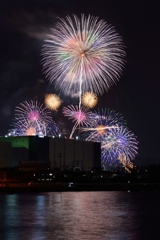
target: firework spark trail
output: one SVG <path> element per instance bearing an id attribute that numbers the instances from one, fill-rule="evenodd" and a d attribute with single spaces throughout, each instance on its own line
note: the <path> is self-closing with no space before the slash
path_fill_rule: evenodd
<path id="1" fill-rule="evenodd" d="M 119 157 L 118 158 L 120 162 L 124 167 L 127 172 L 131 173 L 131 169 L 135 168 L 134 167 L 134 164 L 129 160 L 128 160 L 124 154 L 119 154 Z"/>
<path id="2" fill-rule="evenodd" d="M 80 80 L 80 85 L 79 98 L 79 111 L 81 111 L 81 102 L 82 88 L 82 73 L 83 69 L 82 71 L 83 61 L 83 56 L 82 58 L 80 72 L 80 78 L 79 82 Z"/>
<path id="3" fill-rule="evenodd" d="M 73 134 L 79 125 L 84 126 L 82 125 L 89 126 L 94 125 L 95 122 L 92 116 L 93 114 L 89 109 L 82 106 L 80 110 L 79 111 L 79 106 L 75 105 L 77 106 L 70 105 L 72 106 L 64 107 L 62 110 L 62 111 L 64 115 L 65 116 L 70 118 L 68 119 L 72 119 L 72 121 L 76 123 L 74 125 L 72 131 L 70 135 L 70 137 L 71 139 Z"/>
<path id="4" fill-rule="evenodd" d="M 127 125 L 126 124 L 126 122 L 121 114 L 116 112 L 117 111 L 102 109 L 100 109 L 92 115 L 95 120 L 96 124 L 93 126 L 86 128 L 81 128 L 82 133 L 83 132 L 86 132 L 88 136 L 84 138 L 86 139 L 84 140 L 91 141 L 96 141 L 101 142 L 106 134 L 106 133 L 110 132 L 110 130 L 118 128 L 122 125 L 123 126 Z"/>
<path id="5" fill-rule="evenodd" d="M 79 95 L 79 114 L 80 112 L 78 122 L 79 122 L 78 125 L 79 126 L 76 126 L 76 123 L 71 133 L 69 138 L 72 138 L 72 136 L 77 127 L 80 129 L 80 123 L 81 109 L 81 102 L 82 88 L 82 73 L 83 59 L 83 55 L 82 58 L 80 72 L 80 78 L 79 82 L 80 86 Z"/>
<path id="6" fill-rule="evenodd" d="M 47 39 L 46 39 L 42 49 L 42 57 L 43 71 L 50 82 L 55 82 L 55 87 L 59 90 L 65 93 L 70 92 L 72 87 L 75 87 L 74 92 L 84 93 L 87 89 L 93 92 L 102 94 L 104 90 L 108 90 L 119 78 L 122 72 L 125 63 L 124 59 L 125 55 L 124 47 L 122 39 L 116 32 L 113 27 L 108 24 L 103 20 L 99 20 L 99 18 L 90 15 L 86 18 L 83 13 L 79 19 L 75 14 L 72 17 L 68 16 L 64 19 L 60 18 L 55 27 L 51 30 L 51 34 L 47 35 Z M 79 83 L 78 89 L 75 83 L 78 79 Z"/>
<path id="7" fill-rule="evenodd" d="M 119 128 L 119 126 L 97 126 L 99 127 L 91 128 L 81 128 L 81 132 L 88 132 L 89 130 L 90 134 L 85 140 L 88 141 L 92 139 L 96 140 L 101 141 L 97 136 L 99 135 L 103 136 L 107 130 L 115 128 Z"/>
<path id="8" fill-rule="evenodd" d="M 79 125 L 79 124 L 80 123 L 76 122 L 72 129 L 71 133 L 70 134 L 69 139 L 71 139 L 75 131 Z"/>

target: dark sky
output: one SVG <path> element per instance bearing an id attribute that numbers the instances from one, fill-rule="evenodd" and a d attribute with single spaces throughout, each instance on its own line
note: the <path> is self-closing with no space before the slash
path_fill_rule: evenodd
<path id="1" fill-rule="evenodd" d="M 160 54 L 160 26 L 159 1 L 139 1 L 131 0 L 127 1 L 87 0 L 83 1 L 67 0 L 32 0 L 30 1 L 0 0 L 0 44 L 1 48 L 0 81 L 0 135 L 6 134 L 14 116 L 14 109 L 22 101 L 35 99 L 43 103 L 45 93 L 48 91 L 53 91 L 53 87 L 49 86 L 47 81 L 42 73 L 41 60 L 41 49 L 46 35 L 57 20 L 56 18 L 72 14 L 80 15 L 81 13 L 94 15 L 104 19 L 110 24 L 114 26 L 116 30 L 123 38 L 127 53 L 125 69 L 117 85 L 111 87 L 109 91 L 101 97 L 99 97 L 99 103 L 96 109 L 100 107 L 113 109 L 121 113 L 127 121 L 129 129 L 137 136 L 139 143 L 139 157 L 149 157 L 160 158 L 159 150 L 160 122 L 160 113 L 159 115 L 160 103 L 159 97 L 160 89 L 159 76 L 160 62 L 159 58 Z M 62 126 L 64 121 L 59 113 L 55 113 L 53 117 L 56 122 Z M 71 99 L 63 98 L 63 106 L 73 103 Z M 65 126 L 67 129 L 67 119 Z"/>

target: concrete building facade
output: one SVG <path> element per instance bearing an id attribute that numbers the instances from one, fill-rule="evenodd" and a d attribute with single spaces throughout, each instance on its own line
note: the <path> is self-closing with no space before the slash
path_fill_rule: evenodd
<path id="1" fill-rule="evenodd" d="M 85 141 L 76 140 L 59 138 L 55 138 L 50 140 L 50 153 L 52 157 L 50 157 L 51 166 L 52 170 L 54 168 L 59 168 L 62 170 L 72 170 L 87 171 L 91 169 L 92 168 L 97 167 L 97 168 L 101 167 L 101 154 L 100 143 L 89 142 Z"/>
<path id="2" fill-rule="evenodd" d="M 12 165 L 12 146 L 10 142 L 0 142 L 0 168 L 4 168 L 9 167 Z"/>
<path id="3" fill-rule="evenodd" d="M 89 142 L 85 141 L 69 139 L 61 138 L 44 137 L 32 136 L 22 136 L 18 137 L 9 137 L 5 138 L 0 136 L 0 142 L 10 142 L 12 145 L 12 166 L 15 166 L 24 162 L 39 162 L 48 163 L 51 169 L 58 168 L 62 170 L 71 170 L 88 171 L 95 167 L 100 168 L 101 166 L 101 148 L 100 143 Z"/>

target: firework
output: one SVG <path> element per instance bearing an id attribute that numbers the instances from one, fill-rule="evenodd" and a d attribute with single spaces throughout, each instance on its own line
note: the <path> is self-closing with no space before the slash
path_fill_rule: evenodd
<path id="1" fill-rule="evenodd" d="M 43 136 L 57 136 L 60 134 L 60 130 L 56 123 L 52 120 L 48 123 L 42 122 L 38 124 L 36 122 L 24 121 L 22 122 L 18 120 L 14 120 L 12 126 L 12 127 L 9 131 L 9 136 L 36 136 L 34 135 Z"/>
<path id="2" fill-rule="evenodd" d="M 48 108 L 52 110 L 56 110 L 60 107 L 61 103 L 61 101 L 59 97 L 55 94 L 47 94 L 45 97 L 45 104 Z"/>
<path id="3" fill-rule="evenodd" d="M 97 95 L 91 92 L 85 92 L 82 97 L 82 104 L 86 107 L 90 108 L 94 108 L 96 106 L 98 99 Z"/>
<path id="4" fill-rule="evenodd" d="M 7 135 L 12 136 L 33 136 L 38 135 L 37 130 L 38 130 L 37 127 L 36 122 L 31 122 L 27 120 L 19 121 L 21 120 L 13 119 L 12 124 L 11 123 L 12 128 L 10 129 L 9 130 L 9 134 Z"/>
<path id="5" fill-rule="evenodd" d="M 112 164 L 116 162 L 117 161 L 123 164 L 124 164 L 124 157 L 125 159 L 125 164 L 127 160 L 128 164 L 129 163 L 134 159 L 137 154 L 138 148 L 138 144 L 137 137 L 127 128 L 121 126 L 118 128 L 114 128 L 109 132 L 110 133 L 105 135 L 102 142 L 101 141 L 102 157 L 102 162 L 106 164 Z M 123 160 L 122 158 L 123 156 Z"/>
<path id="6" fill-rule="evenodd" d="M 79 124 L 83 125 L 88 126 L 92 124 L 92 117 L 93 113 L 88 109 L 84 107 L 81 108 L 81 110 L 79 110 L 78 106 L 76 106 L 70 105 L 72 106 L 64 107 L 62 111 L 63 111 L 64 116 L 66 116 L 73 120 L 73 122 L 77 122 Z"/>
<path id="7" fill-rule="evenodd" d="M 83 128 L 80 130 L 87 133 L 83 136 L 89 141 L 94 141 L 99 142 L 103 141 L 104 137 L 110 130 L 114 129 L 119 128 L 119 126 L 124 125 L 125 127 L 126 123 L 126 122 L 121 114 L 113 110 L 110 110 L 103 109 L 99 110 L 93 114 L 92 115 L 95 121 L 93 126 L 88 128 Z M 96 125 L 95 123 L 96 121 Z M 86 136 L 87 134 L 87 138 Z"/>
<path id="8" fill-rule="evenodd" d="M 119 79 L 123 69 L 125 61 L 124 60 L 125 53 L 124 46 L 122 39 L 112 26 L 108 24 L 104 20 L 100 20 L 98 17 L 90 16 L 87 17 L 82 14 L 80 19 L 75 14 L 72 17 L 68 16 L 64 19 L 60 19 L 47 37 L 44 45 L 42 49 L 42 57 L 43 71 L 50 82 L 54 82 L 57 89 L 67 93 L 74 89 L 74 92 L 79 92 L 80 98 L 82 93 L 89 91 L 102 94 L 106 90 Z"/>
<path id="9" fill-rule="evenodd" d="M 134 164 L 129 160 L 128 160 L 124 154 L 120 154 L 118 158 L 120 163 L 121 163 L 127 172 L 131 173 L 131 169 L 134 169 Z"/>
<path id="10" fill-rule="evenodd" d="M 75 121 L 75 124 L 72 130 L 70 137 L 71 138 L 74 132 L 78 126 L 89 126 L 93 125 L 95 121 L 94 122 L 93 114 L 89 109 L 82 106 L 80 110 L 79 111 L 79 106 L 75 106 L 71 105 L 72 106 L 65 107 L 62 109 L 64 116 L 68 117 L 70 120 L 71 118 L 74 123 Z"/>
<path id="11" fill-rule="evenodd" d="M 60 132 L 59 128 L 58 127 L 54 121 L 52 120 L 52 116 L 50 110 L 49 110 L 41 104 L 36 101 L 25 101 L 15 108 L 15 118 L 14 118 L 12 123 L 12 127 L 9 131 L 9 135 L 12 136 L 31 136 L 35 135 L 52 136 L 52 135 L 57 136 Z"/>
<path id="12" fill-rule="evenodd" d="M 30 126 L 27 130 L 26 128 L 25 135 L 30 136 L 35 136 L 36 134 L 36 128 L 35 128 L 31 126 L 31 128 Z"/>
<path id="13" fill-rule="evenodd" d="M 22 122 L 23 121 L 36 122 L 37 124 L 41 122 L 49 123 L 52 119 L 52 117 L 51 113 L 44 105 L 39 103 L 36 101 L 25 101 L 25 102 L 18 104 L 20 105 L 15 108 L 15 119 Z"/>

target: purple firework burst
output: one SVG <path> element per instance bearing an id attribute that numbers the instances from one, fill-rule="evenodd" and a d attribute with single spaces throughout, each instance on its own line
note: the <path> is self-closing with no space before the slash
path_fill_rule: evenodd
<path id="1" fill-rule="evenodd" d="M 42 104 L 37 102 L 37 101 L 32 100 L 30 101 L 25 101 L 19 104 L 15 109 L 15 119 L 22 122 L 22 121 L 37 122 L 42 122 L 48 123 L 52 120 L 52 116 L 51 113 L 47 107 L 46 107 Z"/>
<path id="2" fill-rule="evenodd" d="M 95 121 L 93 125 L 89 128 L 84 128 L 81 130 L 85 132 L 84 137 L 87 140 L 92 141 L 99 142 L 103 141 L 104 137 L 109 131 L 113 129 L 117 129 L 120 126 L 125 126 L 126 124 L 126 122 L 121 114 L 113 110 L 110 110 L 103 109 L 99 110 L 93 114 L 92 115 Z"/>
<path id="3" fill-rule="evenodd" d="M 14 120 L 12 124 L 12 128 L 9 130 L 9 134 L 7 135 L 14 136 L 36 136 L 34 135 L 43 136 L 57 136 L 60 134 L 60 130 L 56 123 L 53 120 L 48 123 L 43 122 L 36 123 L 38 122 L 22 121 L 23 122 L 15 120 Z"/>
<path id="4" fill-rule="evenodd" d="M 12 123 L 12 127 L 9 131 L 9 135 L 14 136 L 31 136 L 35 135 L 52 136 L 57 136 L 61 133 L 57 125 L 52 119 L 52 115 L 51 111 L 42 104 L 41 104 L 36 101 L 26 101 L 18 105 L 15 110 L 15 118 Z"/>
<path id="5" fill-rule="evenodd" d="M 121 126 L 118 128 L 111 129 L 109 133 L 105 135 L 102 142 L 101 141 L 102 157 L 102 163 L 105 164 L 113 164 L 118 160 L 120 163 L 120 157 L 123 156 L 129 161 L 131 161 L 134 159 L 138 152 L 138 144 L 137 137 L 127 128 Z"/>

